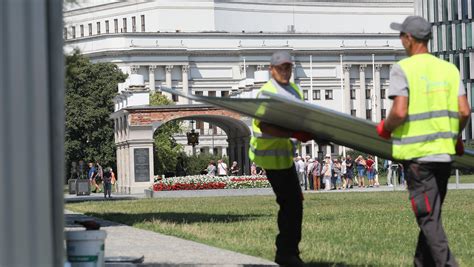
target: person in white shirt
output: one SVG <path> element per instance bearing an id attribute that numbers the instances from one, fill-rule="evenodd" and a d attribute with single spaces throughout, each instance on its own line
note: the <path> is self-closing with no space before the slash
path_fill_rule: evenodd
<path id="1" fill-rule="evenodd" d="M 226 176 L 228 175 L 227 168 L 227 164 L 221 159 L 219 160 L 218 161 L 217 167 L 218 171 L 218 175 L 221 176 Z"/>
<path id="2" fill-rule="evenodd" d="M 300 186 L 303 186 L 305 182 L 305 164 L 301 157 L 299 156 L 297 157 L 296 166 L 297 172 L 300 184 Z"/>

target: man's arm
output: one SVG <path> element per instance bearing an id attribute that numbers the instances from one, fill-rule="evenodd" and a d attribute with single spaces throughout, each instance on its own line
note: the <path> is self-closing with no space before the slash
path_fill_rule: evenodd
<path id="1" fill-rule="evenodd" d="M 386 131 L 392 132 L 399 126 L 404 123 L 408 115 L 408 97 L 404 96 L 395 96 L 394 99 L 392 107 L 388 117 L 385 121 L 384 127 Z"/>
<path id="2" fill-rule="evenodd" d="M 469 118 L 471 114 L 471 109 L 467 100 L 466 94 L 458 97 L 459 121 L 459 130 L 460 132 L 464 129 L 468 122 Z"/>

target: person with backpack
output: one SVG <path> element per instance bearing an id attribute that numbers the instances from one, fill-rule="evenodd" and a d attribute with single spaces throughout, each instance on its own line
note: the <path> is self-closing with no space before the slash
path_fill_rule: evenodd
<path id="1" fill-rule="evenodd" d="M 109 166 L 108 168 L 106 168 L 103 174 L 103 182 L 104 194 L 104 198 L 107 198 L 107 195 L 110 199 L 111 198 L 112 184 L 112 170 Z"/>

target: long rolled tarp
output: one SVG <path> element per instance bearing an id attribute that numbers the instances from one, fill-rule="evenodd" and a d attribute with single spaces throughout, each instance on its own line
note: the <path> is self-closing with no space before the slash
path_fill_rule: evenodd
<path id="1" fill-rule="evenodd" d="M 203 96 L 191 95 L 186 95 L 179 91 L 167 88 L 160 88 L 164 91 L 197 101 L 209 104 L 233 111 L 259 120 L 286 128 L 298 131 L 305 131 L 315 135 L 319 139 L 325 140 L 386 159 L 392 159 L 392 141 L 383 139 L 378 136 L 375 129 L 376 123 L 339 112 L 296 99 L 263 91 L 263 98 L 227 98 Z M 454 156 L 454 163 L 455 167 L 465 167 L 470 168 L 474 167 L 474 151 L 470 150 L 466 150 L 464 156 Z"/>

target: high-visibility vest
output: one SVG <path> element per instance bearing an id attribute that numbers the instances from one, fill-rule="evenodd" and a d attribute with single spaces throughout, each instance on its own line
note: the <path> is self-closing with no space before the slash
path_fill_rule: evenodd
<path id="1" fill-rule="evenodd" d="M 262 133 L 259 127 L 259 120 L 254 119 L 252 122 L 252 136 L 250 140 L 249 155 L 250 160 L 265 169 L 272 170 L 288 169 L 293 165 L 294 145 L 290 138 L 281 138 Z M 274 93 L 282 93 L 279 91 L 284 89 L 273 83 L 277 83 L 273 79 L 264 84 L 260 89 L 259 94 L 263 91 Z M 301 100 L 303 100 L 303 96 L 298 87 L 294 83 L 290 83 L 291 87 L 299 95 Z M 265 113 L 265 107 L 263 104 L 257 112 Z"/>
<path id="2" fill-rule="evenodd" d="M 447 154 L 451 155 L 455 154 L 455 144 L 459 131 L 458 99 L 460 78 L 458 69 L 452 64 L 429 54 L 418 54 L 402 60 L 398 63 L 406 75 L 409 91 L 408 116 L 404 123 L 395 129 L 392 134 L 393 144 L 392 152 L 395 159 L 405 160 L 418 158 L 430 155 L 443 154 Z"/>

